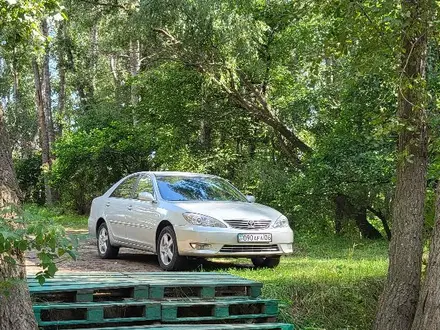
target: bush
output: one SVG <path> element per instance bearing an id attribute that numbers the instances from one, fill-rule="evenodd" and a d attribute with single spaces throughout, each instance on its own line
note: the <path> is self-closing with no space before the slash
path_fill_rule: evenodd
<path id="1" fill-rule="evenodd" d="M 44 204 L 44 188 L 42 172 L 41 168 L 42 164 L 41 155 L 40 153 L 33 153 L 30 157 L 26 158 L 20 158 L 14 159 L 15 170 L 20 189 L 23 195 L 23 199 L 28 202 L 35 203 L 40 205 Z"/>
<path id="2" fill-rule="evenodd" d="M 82 214 L 88 212 L 93 198 L 102 194 L 113 184 L 126 175 L 133 172 L 151 169 L 155 161 L 151 156 L 154 149 L 154 135 L 148 126 L 136 127 L 119 123 L 115 123 L 110 126 L 102 129 L 95 129 L 88 132 L 77 132 L 65 135 L 56 145 L 55 151 L 56 159 L 53 165 L 52 180 L 60 194 L 61 204 Z"/>

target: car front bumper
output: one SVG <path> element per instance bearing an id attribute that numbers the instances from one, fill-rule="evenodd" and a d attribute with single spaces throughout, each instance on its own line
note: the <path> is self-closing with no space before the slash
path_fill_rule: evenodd
<path id="1" fill-rule="evenodd" d="M 177 237 L 179 254 L 185 256 L 204 257 L 208 258 L 217 257 L 233 257 L 278 256 L 293 253 L 293 231 L 289 228 L 282 228 L 262 230 L 244 230 L 228 228 L 217 228 L 194 226 L 175 226 L 174 228 Z M 269 243 L 238 243 L 238 233 L 255 234 L 268 233 L 272 234 L 272 241 Z"/>

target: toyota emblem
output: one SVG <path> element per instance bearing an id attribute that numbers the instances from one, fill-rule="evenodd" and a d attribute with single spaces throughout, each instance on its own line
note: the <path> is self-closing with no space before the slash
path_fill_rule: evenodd
<path id="1" fill-rule="evenodd" d="M 247 223 L 248 228 L 252 229 L 255 228 L 255 221 L 253 220 L 249 220 Z"/>

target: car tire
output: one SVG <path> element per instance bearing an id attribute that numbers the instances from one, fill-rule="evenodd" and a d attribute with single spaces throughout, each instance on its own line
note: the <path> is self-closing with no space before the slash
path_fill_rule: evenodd
<path id="1" fill-rule="evenodd" d="M 256 268 L 274 268 L 278 266 L 280 262 L 280 257 L 278 256 L 276 257 L 257 258 L 253 258 L 251 259 L 253 264 Z"/>
<path id="2" fill-rule="evenodd" d="M 117 257 L 119 252 L 119 247 L 113 246 L 111 245 L 110 240 L 109 232 L 106 223 L 102 223 L 99 227 L 98 229 L 97 242 L 98 253 L 101 259 L 112 259 Z"/>
<path id="3" fill-rule="evenodd" d="M 176 235 L 172 226 L 167 226 L 161 230 L 156 243 L 156 248 L 158 259 L 159 264 L 162 269 L 166 271 L 171 271 L 180 270 L 187 266 L 187 260 L 185 257 L 181 257 L 178 252 L 177 241 Z"/>

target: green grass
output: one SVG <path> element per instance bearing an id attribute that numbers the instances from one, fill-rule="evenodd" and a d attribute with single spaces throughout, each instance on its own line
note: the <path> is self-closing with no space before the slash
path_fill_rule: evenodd
<path id="1" fill-rule="evenodd" d="M 293 256 L 282 258 L 280 266 L 275 269 L 259 269 L 232 267 L 219 267 L 219 263 L 214 263 L 205 270 L 226 271 L 243 277 L 260 281 L 264 283 L 263 296 L 281 300 L 282 306 L 280 316 L 281 321 L 295 324 L 298 330 L 303 329 L 319 329 L 334 330 L 338 329 L 363 330 L 371 329 L 371 324 L 374 317 L 378 298 L 386 276 L 387 266 L 387 242 L 362 240 L 358 238 L 344 238 L 331 235 L 327 237 L 316 237 L 296 232 L 295 241 L 295 252 Z M 27 205 L 26 210 L 51 219 L 69 229 L 87 229 L 87 217 L 75 215 L 58 209 L 50 209 Z"/>
<path id="2" fill-rule="evenodd" d="M 280 320 L 286 322 L 293 323 L 300 329 L 357 329 L 362 330 L 371 329 L 371 324 L 374 317 L 378 299 L 386 276 L 387 266 L 387 242 L 383 241 L 377 242 L 336 237 L 325 237 L 317 238 L 307 237 L 297 233 L 295 245 L 296 251 L 294 255 L 290 257 L 282 258 L 280 266 L 275 269 L 260 269 L 262 270 L 232 268 L 226 270 L 234 274 L 263 282 L 263 294 L 267 297 L 280 299 L 284 305 L 281 309 Z"/>
<path id="3" fill-rule="evenodd" d="M 24 208 L 26 212 L 28 212 L 40 217 L 49 219 L 62 226 L 67 230 L 87 230 L 88 217 L 75 214 L 76 213 L 69 212 L 57 207 L 43 207 L 32 204 L 26 204 Z"/>

